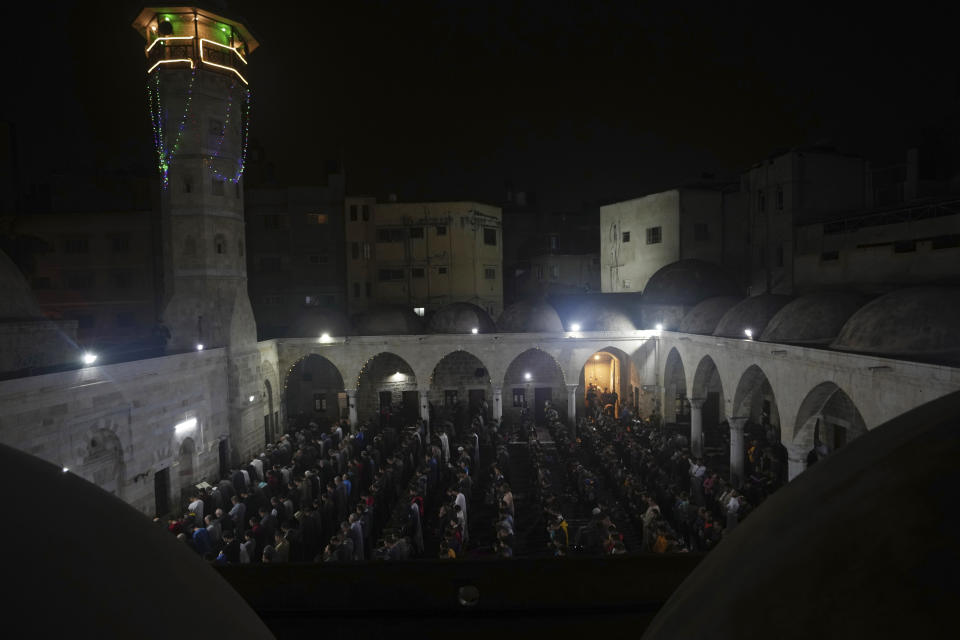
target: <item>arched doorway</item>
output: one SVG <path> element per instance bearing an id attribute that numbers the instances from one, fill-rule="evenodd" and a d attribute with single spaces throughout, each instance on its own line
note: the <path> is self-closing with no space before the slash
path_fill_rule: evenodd
<path id="1" fill-rule="evenodd" d="M 504 402 L 503 413 L 505 419 L 519 420 L 525 407 L 537 423 L 543 423 L 545 402 L 549 402 L 561 416 L 566 416 L 567 395 L 564 376 L 562 369 L 554 358 L 543 350 L 535 348 L 523 352 L 513 359 L 505 373 L 503 386 Z"/>
<path id="2" fill-rule="evenodd" d="M 181 506 L 185 507 L 189 503 L 189 499 L 194 489 L 194 459 L 196 451 L 195 443 L 193 438 L 187 437 L 182 442 L 180 446 L 177 465 L 177 484 L 180 489 L 180 494 Z"/>
<path id="3" fill-rule="evenodd" d="M 791 469 L 791 479 L 805 467 L 808 461 L 819 460 L 844 446 L 850 441 L 866 433 L 867 429 L 862 416 L 849 395 L 833 382 L 823 382 L 812 389 L 804 399 L 798 412 L 790 447 L 803 465 L 798 469 Z"/>
<path id="4" fill-rule="evenodd" d="M 359 375 L 356 400 L 358 419 L 362 422 L 380 416 L 379 425 L 384 426 L 391 425 L 397 428 L 415 423 L 419 416 L 419 396 L 416 377 L 411 366 L 401 357 L 389 352 L 381 352 L 366 362 Z"/>
<path id="5" fill-rule="evenodd" d="M 274 407 L 272 386 L 269 379 L 264 379 L 264 385 L 267 401 L 264 406 L 266 412 L 263 419 L 264 420 L 265 442 L 270 443 L 274 442 L 278 435 L 278 426 L 274 418 Z"/>
<path id="6" fill-rule="evenodd" d="M 689 402 L 687 398 L 686 377 L 684 366 L 681 358 L 676 348 L 672 348 L 666 358 L 664 374 L 664 393 L 663 420 L 664 424 L 681 424 L 688 425 L 690 421 L 690 413 Z"/>
<path id="7" fill-rule="evenodd" d="M 444 356 L 437 364 L 432 373 L 428 398 L 431 408 L 432 420 L 451 421 L 458 432 L 467 427 L 473 416 L 482 411 L 485 422 L 490 418 L 490 408 L 493 402 L 489 372 L 481 360 L 467 351 L 458 350 Z"/>
<path id="8" fill-rule="evenodd" d="M 115 433 L 107 429 L 99 428 L 89 435 L 82 464 L 78 474 L 111 494 L 121 497 L 121 488 L 123 473 L 123 455 L 121 443 Z"/>
<path id="9" fill-rule="evenodd" d="M 701 420 L 704 444 L 709 447 L 719 446 L 723 441 L 719 424 L 726 419 L 725 410 L 725 397 L 718 369 L 713 359 L 709 356 L 704 356 L 700 361 L 695 372 L 690 398 L 695 402 L 701 402 Z"/>
<path id="10" fill-rule="evenodd" d="M 335 422 L 345 415 L 346 401 L 342 376 L 334 364 L 318 354 L 311 354 L 295 362 L 287 373 L 285 387 L 286 419 L 295 428 L 305 427 L 312 421 L 324 427 Z"/>
<path id="11" fill-rule="evenodd" d="M 606 347 L 591 355 L 580 369 L 578 384 L 578 412 L 586 411 L 587 416 L 598 410 L 620 417 L 623 409 L 629 406 L 631 415 L 636 415 L 636 408 L 639 404 L 642 388 L 640 376 L 631 358 L 622 350 L 612 347 Z"/>
<path id="12" fill-rule="evenodd" d="M 735 391 L 732 416 L 747 418 L 744 435 L 748 442 L 751 438 L 758 439 L 765 439 L 769 437 L 779 440 L 781 422 L 777 405 L 772 388 L 766 375 L 758 365 L 750 365 L 742 375 Z"/>

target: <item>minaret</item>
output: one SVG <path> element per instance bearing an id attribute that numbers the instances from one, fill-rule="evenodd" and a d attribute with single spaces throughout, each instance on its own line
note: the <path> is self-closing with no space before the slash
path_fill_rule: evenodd
<path id="1" fill-rule="evenodd" d="M 147 95 L 158 168 L 162 179 L 161 202 L 164 266 L 164 308 L 161 321 L 169 333 L 167 353 L 225 348 L 229 358 L 230 436 L 234 459 L 245 456 L 263 445 L 263 434 L 250 414 L 259 413 L 259 360 L 254 317 L 247 291 L 242 178 L 248 136 L 250 95 L 247 73 L 247 57 L 259 44 L 242 22 L 198 7 L 145 7 L 132 25 L 145 39 Z"/>

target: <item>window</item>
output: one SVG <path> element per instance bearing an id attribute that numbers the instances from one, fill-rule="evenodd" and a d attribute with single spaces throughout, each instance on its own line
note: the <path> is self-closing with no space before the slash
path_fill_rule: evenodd
<path id="1" fill-rule="evenodd" d="M 75 236 L 69 236 L 64 239 L 63 246 L 63 251 L 68 254 L 89 253 L 89 240 L 87 236 L 81 235 L 77 235 Z"/>
<path id="2" fill-rule="evenodd" d="M 782 185 L 777 185 L 776 193 L 776 197 L 777 209 L 781 211 L 784 207 L 784 198 L 783 189 Z"/>
<path id="3" fill-rule="evenodd" d="M 216 177 L 212 178 L 212 194 L 216 196 L 224 196 L 224 180 Z"/>
<path id="4" fill-rule="evenodd" d="M 281 226 L 282 216 L 274 214 L 270 214 L 268 215 L 264 215 L 263 218 L 264 228 L 267 230 L 273 230 L 280 229 L 282 225 Z"/>
<path id="5" fill-rule="evenodd" d="M 224 237 L 221 235 L 217 235 L 214 240 L 215 250 L 216 253 L 221 255 L 226 253 L 226 243 Z"/>
<path id="6" fill-rule="evenodd" d="M 357 221 L 357 209 L 358 209 L 357 205 L 350 205 L 350 211 L 349 215 L 350 217 L 350 221 Z"/>
<path id="7" fill-rule="evenodd" d="M 484 245 L 497 246 L 497 232 L 495 228 L 484 228 Z"/>
<path id="8" fill-rule="evenodd" d="M 758 191 L 758 210 L 761 212 L 765 212 L 766 201 L 764 192 L 762 189 Z"/>
<path id="9" fill-rule="evenodd" d="M 646 229 L 646 244 L 657 244 L 662 242 L 662 228 L 659 226 L 655 227 L 649 228 Z"/>
<path id="10" fill-rule="evenodd" d="M 367 221 L 369 221 L 369 206 L 367 205 L 362 205 L 362 220 L 366 222 Z"/>
<path id="11" fill-rule="evenodd" d="M 557 280 L 559 277 L 559 265 L 549 265 L 550 280 Z"/>
<path id="12" fill-rule="evenodd" d="M 118 327 L 127 328 L 135 326 L 135 316 L 133 312 L 121 312 L 116 315 L 116 326 Z"/>
<path id="13" fill-rule="evenodd" d="M 307 214 L 307 219 L 309 224 L 323 225 L 328 223 L 328 214 Z"/>
<path id="14" fill-rule="evenodd" d="M 372 283 L 368 281 L 368 282 L 365 283 L 365 294 L 367 298 L 372 297 Z"/>
<path id="15" fill-rule="evenodd" d="M 777 247 L 776 254 L 776 267 L 783 267 L 784 263 L 784 249 L 782 245 Z"/>
<path id="16" fill-rule="evenodd" d="M 378 273 L 378 278 L 380 282 L 403 280 L 404 276 L 404 272 L 403 269 L 380 269 Z"/>
<path id="17" fill-rule="evenodd" d="M 360 296 L 360 284 L 356 282 L 354 283 L 353 284 L 353 297 L 355 298 L 359 298 Z"/>
<path id="18" fill-rule="evenodd" d="M 435 229 L 436 229 L 436 235 L 439 236 L 445 236 L 447 233 L 447 227 L 444 225 L 437 225 Z"/>
<path id="19" fill-rule="evenodd" d="M 835 261 L 839 259 L 839 251 L 833 250 L 835 251 L 827 251 L 821 253 L 821 261 Z"/>
<path id="20" fill-rule="evenodd" d="M 491 280 L 496 278 L 496 272 L 495 268 L 485 268 L 484 275 L 485 279 Z"/>
<path id="21" fill-rule="evenodd" d="M 325 394 L 319 393 L 314 393 L 314 407 L 316 411 L 326 411 L 327 405 L 327 399 Z"/>
<path id="22" fill-rule="evenodd" d="M 521 407 L 525 406 L 525 390 L 522 388 L 513 388 L 513 407 Z"/>
<path id="23" fill-rule="evenodd" d="M 409 230 L 409 237 L 412 239 L 424 239 L 424 227 L 411 227 Z"/>
<path id="24" fill-rule="evenodd" d="M 549 235 L 549 246 L 550 250 L 554 251 L 559 250 L 559 237 L 556 235 Z"/>
<path id="25" fill-rule="evenodd" d="M 400 228 L 377 228 L 376 241 L 379 243 L 385 243 L 402 242 L 404 239 L 404 229 Z"/>
<path id="26" fill-rule="evenodd" d="M 183 193 L 191 193 L 193 188 L 192 178 L 188 176 L 183 179 L 182 183 L 183 189 Z"/>
<path id="27" fill-rule="evenodd" d="M 281 304 L 281 297 L 278 295 L 268 295 L 263 298 L 264 304 L 268 306 L 275 306 Z"/>
<path id="28" fill-rule="evenodd" d="M 694 238 L 696 242 L 704 242 L 709 240 L 709 225 L 705 223 L 695 223 L 694 228 Z"/>
<path id="29" fill-rule="evenodd" d="M 424 268 L 411 268 L 411 276 L 414 278 L 425 278 L 425 272 Z"/>
<path id="30" fill-rule="evenodd" d="M 130 251 L 130 236 L 126 233 L 121 235 L 113 235 L 111 244 L 113 253 L 125 253 Z"/>
<path id="31" fill-rule="evenodd" d="M 351 253 L 352 259 L 356 260 L 359 259 L 359 253 L 360 255 L 359 246 L 359 242 L 351 242 Z"/>
<path id="32" fill-rule="evenodd" d="M 626 243 L 630 242 L 630 231 L 624 231 L 626 232 L 622 232 L 622 243 Z"/>
<path id="33" fill-rule="evenodd" d="M 315 295 L 307 295 L 304 299 L 304 304 L 307 306 L 319 306 L 320 302 L 320 297 Z"/>
<path id="34" fill-rule="evenodd" d="M 456 405 L 458 398 L 458 390 L 444 390 L 444 407 L 452 407 Z"/>
<path id="35" fill-rule="evenodd" d="M 370 247 L 369 243 L 364 243 L 363 246 L 363 255 L 364 259 L 370 259 Z"/>
<path id="36" fill-rule="evenodd" d="M 448 271 L 447 272 L 447 267 L 443 266 L 439 267 L 438 268 L 438 274 L 441 275 L 446 275 Z"/>
<path id="37" fill-rule="evenodd" d="M 413 310 L 415 314 L 421 317 L 425 316 L 425 308 L 423 307 L 414 307 Z"/>

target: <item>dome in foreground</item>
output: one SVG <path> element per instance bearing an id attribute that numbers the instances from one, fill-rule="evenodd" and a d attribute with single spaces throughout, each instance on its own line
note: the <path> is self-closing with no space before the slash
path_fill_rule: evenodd
<path id="1" fill-rule="evenodd" d="M 533 302 L 521 301 L 506 308 L 501 315 L 497 322 L 497 327 L 500 332 L 511 333 L 534 333 L 563 332 L 564 329 L 557 311 L 548 303 L 544 301 Z"/>
<path id="2" fill-rule="evenodd" d="M 428 322 L 428 331 L 432 333 L 463 334 L 470 334 L 475 327 L 479 333 L 496 333 L 496 328 L 491 318 L 484 310 L 477 306 L 466 302 L 457 302 L 442 307 L 432 314 Z"/>
<path id="3" fill-rule="evenodd" d="M 840 292 L 823 292 L 804 295 L 786 304 L 769 322 L 759 339 L 766 342 L 793 344 L 828 344 L 834 340 L 847 320 L 868 301 L 868 297 L 860 294 Z"/>
<path id="4" fill-rule="evenodd" d="M 719 265 L 705 261 L 694 259 L 686 259 L 664 266 L 651 276 L 643 292 L 643 305 L 676 305 L 692 307 L 708 298 L 720 296 L 735 296 L 740 293 L 738 288 Z"/>
<path id="5" fill-rule="evenodd" d="M 956 603 L 960 601 L 960 555 L 955 544 L 960 519 L 952 489 L 958 477 L 956 461 L 960 456 L 960 391 L 928 403 L 875 428 L 812 466 L 771 496 L 709 552 L 661 608 L 642 637 L 647 640 L 707 637 L 721 639 L 814 638 L 926 638 L 943 636 L 943 630 L 955 627 Z M 891 505 L 896 505 L 896 517 L 891 517 Z M 732 575 L 750 577 L 731 581 Z"/>
<path id="6" fill-rule="evenodd" d="M 302 311 L 286 334 L 292 338 L 316 338 L 324 334 L 332 336 L 345 336 L 350 334 L 350 324 L 345 314 L 338 310 L 327 308 L 309 308 Z"/>
<path id="7" fill-rule="evenodd" d="M 721 319 L 713 333 L 714 336 L 732 338 L 745 338 L 745 330 L 751 330 L 754 338 L 759 338 L 769 322 L 791 299 L 788 295 L 764 294 L 744 299 L 730 309 Z"/>
<path id="8" fill-rule="evenodd" d="M 366 311 L 360 314 L 356 323 L 358 335 L 415 335 L 423 332 L 423 325 L 420 317 L 407 307 L 397 306 L 383 306 Z"/>
<path id="9" fill-rule="evenodd" d="M 960 362 L 960 287 L 930 286 L 901 289 L 884 295 L 866 304 L 850 317 L 831 346 L 837 349 L 868 354 L 951 363 Z"/>
<path id="10" fill-rule="evenodd" d="M 719 296 L 706 299 L 693 308 L 684 316 L 679 325 L 675 330 L 684 333 L 707 335 L 712 335 L 718 324 L 727 311 L 740 302 L 743 298 L 732 296 Z"/>

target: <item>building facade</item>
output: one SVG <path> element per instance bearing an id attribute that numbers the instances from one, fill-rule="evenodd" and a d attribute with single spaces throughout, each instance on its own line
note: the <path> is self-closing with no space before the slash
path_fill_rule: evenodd
<path id="1" fill-rule="evenodd" d="M 502 215 L 499 207 L 471 202 L 411 203 L 379 202 L 369 197 L 346 197 L 345 204 L 347 311 L 352 315 L 380 305 L 400 305 L 414 309 L 420 316 L 454 302 L 469 302 L 483 309 L 493 317 L 503 309 L 502 250 Z"/>

